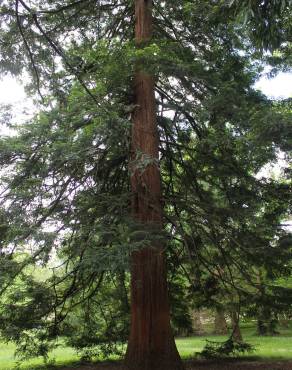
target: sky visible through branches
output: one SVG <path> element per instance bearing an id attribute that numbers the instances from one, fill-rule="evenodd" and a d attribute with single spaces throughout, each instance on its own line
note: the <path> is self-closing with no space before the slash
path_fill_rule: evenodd
<path id="1" fill-rule="evenodd" d="M 0 104 L 11 104 L 13 107 L 15 113 L 22 116 L 23 111 L 29 112 L 33 109 L 33 104 L 31 100 L 26 96 L 23 86 L 15 78 L 7 77 L 0 79 Z M 269 78 L 265 76 L 261 77 L 257 83 L 256 83 L 255 87 L 260 90 L 266 95 L 273 98 L 287 98 L 292 97 L 292 73 L 286 73 L 280 72 L 277 76 L 273 78 Z M 2 128 L 0 133 L 4 133 L 3 128 Z"/>
<path id="2" fill-rule="evenodd" d="M 14 78 L 8 76 L 0 79 L 0 106 L 8 104 L 12 106 L 14 117 L 13 122 L 21 121 L 31 115 L 35 108 L 31 99 L 26 96 L 23 85 Z M 292 98 L 292 73 L 279 72 L 275 77 L 271 78 L 265 75 L 262 76 L 255 85 L 255 88 L 260 90 L 269 97 L 279 99 Z M 260 177 L 269 174 L 276 176 L 280 174 L 281 168 L 285 167 L 286 163 L 281 156 L 280 152 L 278 163 L 262 169 L 258 175 Z M 6 135 L 10 133 L 10 129 L 0 124 L 0 135 Z M 292 232 L 292 220 L 287 220 L 285 223 Z"/>

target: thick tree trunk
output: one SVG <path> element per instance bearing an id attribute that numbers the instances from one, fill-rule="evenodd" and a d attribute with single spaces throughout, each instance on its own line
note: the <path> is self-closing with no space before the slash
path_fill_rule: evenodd
<path id="1" fill-rule="evenodd" d="M 221 309 L 217 308 L 215 312 L 214 329 L 214 333 L 218 335 L 227 335 L 228 333 L 228 329 L 226 319 L 224 313 L 225 312 Z"/>
<path id="2" fill-rule="evenodd" d="M 178 353 L 172 333 L 170 323 L 170 315 L 168 301 L 164 246 L 154 241 L 152 246 L 133 252 L 131 259 L 131 321 L 130 334 L 125 362 L 127 370 L 183 370 L 183 366 Z M 158 148 L 158 135 L 156 119 L 156 111 L 154 91 L 154 78 L 143 69 L 143 65 L 137 64 L 134 82 L 134 91 L 136 108 L 133 114 L 132 140 L 131 186 L 133 195 L 132 210 L 134 220 L 148 228 L 156 229 L 159 233 L 162 229 L 162 213 L 160 172 L 158 164 L 159 155 Z M 152 29 L 151 0 L 135 0 L 136 28 L 136 45 L 142 47 L 151 39 Z"/>

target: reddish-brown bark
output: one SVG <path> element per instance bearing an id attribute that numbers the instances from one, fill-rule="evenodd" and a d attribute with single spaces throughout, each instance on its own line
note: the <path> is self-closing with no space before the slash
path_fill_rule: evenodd
<path id="1" fill-rule="evenodd" d="M 160 242 L 154 240 L 152 247 L 146 247 L 133 253 L 131 259 L 131 326 L 125 364 L 128 370 L 180 370 L 184 368 L 176 348 L 170 325 L 170 317 L 168 301 L 164 247 Z M 143 65 L 139 64 L 134 77 L 134 92 L 136 109 L 133 114 L 132 127 L 132 150 L 131 185 L 133 197 L 132 212 L 134 220 L 158 231 L 162 229 L 161 183 L 158 162 L 159 157 L 158 146 L 158 135 L 156 119 L 156 111 L 154 89 L 154 77 L 143 69 Z M 135 0 L 136 29 L 136 45 L 141 47 L 151 39 L 152 29 L 151 0 Z"/>

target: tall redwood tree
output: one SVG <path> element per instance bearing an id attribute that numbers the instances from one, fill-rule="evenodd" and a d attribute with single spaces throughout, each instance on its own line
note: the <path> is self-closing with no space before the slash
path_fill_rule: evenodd
<path id="1" fill-rule="evenodd" d="M 168 299 L 164 245 L 153 242 L 156 244 L 133 253 L 131 261 L 131 326 L 126 359 L 127 368 L 131 370 L 179 370 L 183 368 L 174 340 L 170 324 L 170 316 Z M 133 115 L 132 130 L 132 170 L 131 183 L 133 200 L 132 205 L 132 211 L 135 221 L 146 225 L 158 231 L 162 229 L 162 200 L 160 173 L 158 162 L 159 158 L 158 146 L 159 142 L 156 118 L 156 111 L 154 89 L 154 77 L 144 67 L 142 62 L 136 66 L 134 81 L 135 110 Z M 145 46 L 152 36 L 152 0 L 135 0 L 135 39 L 137 48 Z M 138 161 L 149 160 L 146 167 L 136 165 Z"/>
<path id="2" fill-rule="evenodd" d="M 12 73 L 20 78 L 23 70 L 29 71 L 31 92 L 42 96 L 41 112 L 22 125 L 14 136 L 0 139 L 1 187 L 0 202 L 0 335 L 18 344 L 19 350 L 27 356 L 45 355 L 60 336 L 87 355 L 101 349 L 110 341 L 110 349 L 126 339 L 128 306 L 124 272 L 128 267 L 128 255 L 131 250 L 131 327 L 125 367 L 129 370 L 182 370 L 183 366 L 176 348 L 170 325 L 163 230 L 172 230 L 168 251 L 174 269 L 185 263 L 193 274 L 195 292 L 205 300 L 206 289 L 215 279 L 209 274 L 219 266 L 230 271 L 230 283 L 235 270 L 245 280 L 250 267 L 271 266 L 272 271 L 281 270 L 287 258 L 282 247 L 275 249 L 275 235 L 282 237 L 278 222 L 286 211 L 290 199 L 289 184 L 262 181 L 252 176 L 261 168 L 277 158 L 277 152 L 288 152 L 289 108 L 272 104 L 253 90 L 256 71 L 253 56 L 245 48 L 253 42 L 264 45 L 285 36 L 284 24 L 289 22 L 290 8 L 285 0 L 266 8 L 268 1 L 232 1 L 233 6 L 222 7 L 212 0 L 155 2 L 153 22 L 156 37 L 152 39 L 152 0 L 2 0 L 0 7 L 0 74 Z M 44 282 L 29 274 L 37 266 L 46 266 L 57 250 L 63 262 Z M 238 11 L 245 11 L 254 7 L 248 19 L 252 27 L 241 30 L 236 18 Z M 132 131 L 130 162 L 131 188 L 129 193 L 129 127 Z M 116 280 L 123 289 L 118 289 L 119 296 L 112 296 Z M 136 45 L 133 49 L 132 25 L 134 17 Z M 32 245 L 30 253 L 24 256 L 23 245 Z M 162 191 L 167 222 L 165 226 L 162 210 Z M 10 120 L 4 107 L 0 121 Z M 159 71 L 159 76 L 152 72 L 149 65 Z M 149 237 L 140 239 L 144 229 Z M 115 303 L 122 299 L 123 303 L 119 309 Z M 134 113 L 129 126 L 129 112 Z M 253 40 L 246 38 L 250 30 Z"/>

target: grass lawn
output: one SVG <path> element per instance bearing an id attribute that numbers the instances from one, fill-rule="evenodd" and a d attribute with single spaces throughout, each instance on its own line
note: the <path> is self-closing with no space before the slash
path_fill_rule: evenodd
<path id="1" fill-rule="evenodd" d="M 43 365 L 43 358 L 36 358 L 30 361 L 22 362 L 17 363 L 17 359 L 15 359 L 14 355 L 15 345 L 11 344 L 0 343 L 0 370 L 7 370 L 18 369 L 32 370 L 37 368 L 37 365 Z M 73 362 L 79 360 L 75 352 L 72 348 L 66 347 L 60 347 L 55 350 L 51 353 L 50 359 L 55 359 L 57 364 L 65 364 Z"/>
<path id="2" fill-rule="evenodd" d="M 255 347 L 255 352 L 242 355 L 242 357 L 251 357 L 262 358 L 270 360 L 292 360 L 292 322 L 290 327 L 286 329 L 282 328 L 279 330 L 280 334 L 276 336 L 269 336 L 261 337 L 256 334 L 255 324 L 251 323 L 241 323 L 241 329 L 244 341 L 245 341 L 251 344 Z M 196 352 L 200 352 L 203 348 L 205 346 L 206 340 L 215 341 L 217 342 L 226 340 L 226 336 L 216 336 L 208 334 L 208 327 L 206 336 L 198 337 L 181 338 L 176 340 L 181 356 L 185 358 L 193 357 Z"/>
<path id="3" fill-rule="evenodd" d="M 242 331 L 244 340 L 252 344 L 256 347 L 256 351 L 252 355 L 253 357 L 262 358 L 270 360 L 292 360 L 292 330 L 291 329 L 280 330 L 280 335 L 272 337 L 260 337 L 255 334 L 254 324 L 242 324 Z M 14 369 L 29 370 L 37 369 L 39 365 L 43 364 L 42 358 L 38 358 L 28 362 L 18 364 L 18 368 L 14 355 L 14 344 L 8 344 L 0 343 L 0 370 L 10 370 Z M 206 339 L 214 341 L 222 341 L 227 338 L 223 336 L 214 336 L 207 334 L 206 336 L 198 337 L 179 338 L 177 341 L 178 348 L 180 353 L 183 358 L 193 357 L 195 353 L 203 349 Z M 78 359 L 73 349 L 66 347 L 60 347 L 54 351 L 50 358 L 55 360 L 55 365 L 65 365 L 78 360 Z M 41 369 L 45 369 L 42 365 Z"/>

